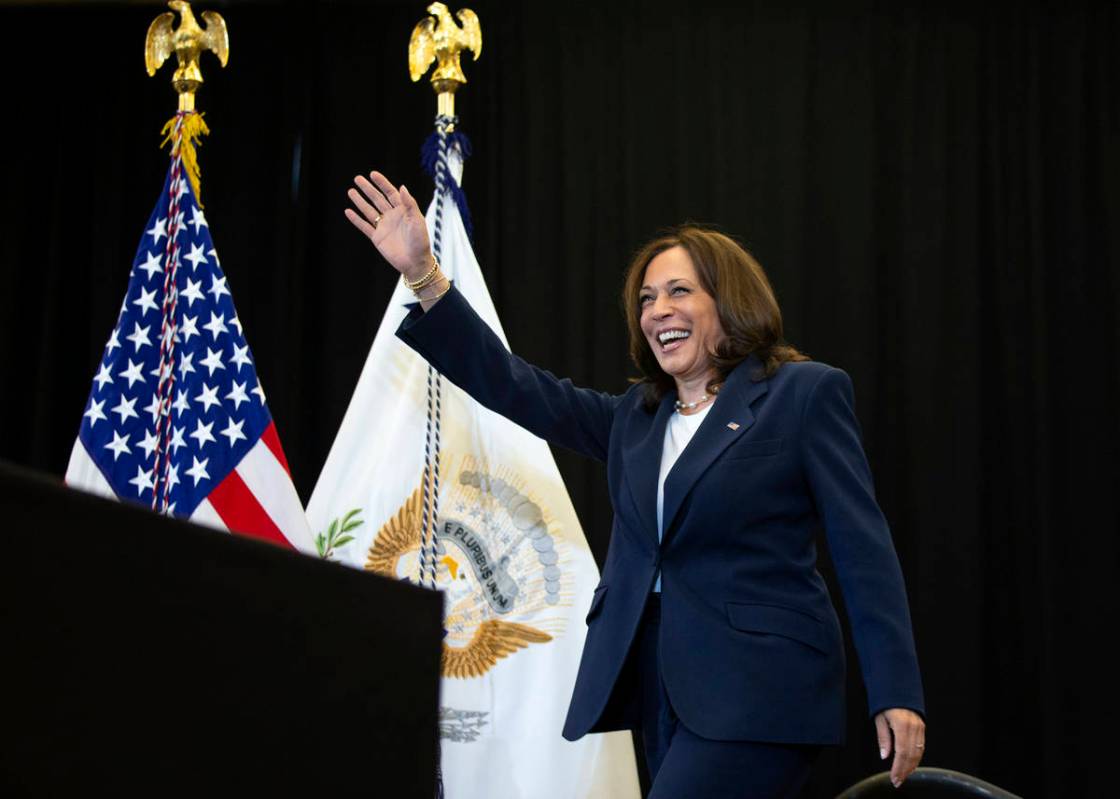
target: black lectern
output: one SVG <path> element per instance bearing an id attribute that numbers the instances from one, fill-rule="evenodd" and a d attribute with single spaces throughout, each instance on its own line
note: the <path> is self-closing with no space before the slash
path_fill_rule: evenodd
<path id="1" fill-rule="evenodd" d="M 299 791 L 377 797 L 432 797 L 435 785 L 441 614 L 441 595 L 245 539 L 160 517 L 148 511 L 69 490 L 60 482 L 0 463 L 0 511 L 4 548 L 0 560 L 0 643 L 3 653 L 0 759 L 0 795 L 222 795 L 245 791 L 252 795 L 289 795 Z"/>

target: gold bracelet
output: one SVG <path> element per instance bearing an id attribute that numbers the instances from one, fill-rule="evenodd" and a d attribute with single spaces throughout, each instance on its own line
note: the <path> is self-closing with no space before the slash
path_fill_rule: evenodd
<path id="1" fill-rule="evenodd" d="M 449 280 L 441 271 L 439 272 L 413 290 L 414 297 L 421 298 L 421 292 L 429 287 L 437 285 L 440 280 Z"/>
<path id="2" fill-rule="evenodd" d="M 444 289 L 437 294 L 429 297 L 422 297 L 417 291 L 415 295 L 421 302 L 430 301 L 434 301 L 445 295 L 450 289 L 452 284 L 449 278 L 443 277 L 447 284 Z"/>
<path id="3" fill-rule="evenodd" d="M 417 282 L 409 288 L 415 292 L 435 283 L 443 276 L 437 263 L 435 272 L 425 276 L 425 278 Z"/>
<path id="4" fill-rule="evenodd" d="M 402 279 L 406 287 L 414 292 L 434 281 L 434 275 L 439 271 L 440 267 L 438 260 L 433 257 L 433 265 L 430 270 L 417 280 L 413 281 L 408 280 L 402 273 Z"/>

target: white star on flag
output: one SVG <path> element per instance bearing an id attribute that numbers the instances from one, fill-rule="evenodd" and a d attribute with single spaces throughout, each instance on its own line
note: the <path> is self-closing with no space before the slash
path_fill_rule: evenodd
<path id="1" fill-rule="evenodd" d="M 158 306 L 154 300 L 157 289 L 153 289 L 149 292 L 141 287 L 140 297 L 133 301 L 133 304 L 140 307 L 142 316 L 150 310 L 158 310 Z"/>
<path id="2" fill-rule="evenodd" d="M 177 454 L 180 447 L 187 446 L 184 437 L 185 427 L 173 427 L 172 438 L 169 446 L 172 450 L 173 454 Z"/>
<path id="3" fill-rule="evenodd" d="M 208 291 L 214 295 L 214 302 L 217 303 L 220 299 L 222 295 L 231 296 L 226 284 L 228 280 L 224 277 L 213 276 L 212 279 L 212 284 Z"/>
<path id="4" fill-rule="evenodd" d="M 118 405 L 110 411 L 120 415 L 120 424 L 124 424 L 127 419 L 133 417 L 139 417 L 134 408 L 137 398 L 129 399 L 122 394 L 119 401 Z"/>
<path id="5" fill-rule="evenodd" d="M 205 458 L 200 462 L 197 457 L 192 456 L 193 464 L 191 468 L 186 471 L 186 474 L 194 479 L 194 484 L 196 487 L 201 479 L 209 479 L 209 475 L 205 468 L 209 462 L 209 458 Z"/>
<path id="6" fill-rule="evenodd" d="M 134 344 L 134 352 L 138 352 L 142 346 L 151 346 L 149 335 L 150 325 L 141 328 L 137 321 L 134 325 L 134 332 L 125 338 Z"/>
<path id="7" fill-rule="evenodd" d="M 195 226 L 195 234 L 197 235 L 200 227 L 209 227 L 204 216 L 197 206 L 192 206 L 192 217 L 189 223 Z"/>
<path id="8" fill-rule="evenodd" d="M 197 326 L 197 322 L 198 316 L 191 317 L 184 314 L 182 325 L 180 332 L 184 343 L 189 343 L 191 336 L 200 335 Z"/>
<path id="9" fill-rule="evenodd" d="M 240 374 L 241 368 L 245 365 L 251 365 L 251 359 L 248 353 L 249 348 L 247 344 L 239 347 L 236 343 L 232 346 L 234 351 L 232 356 L 230 362 L 236 365 L 238 374 Z"/>
<path id="10" fill-rule="evenodd" d="M 235 410 L 239 410 L 241 402 L 248 402 L 249 398 L 246 393 L 245 388 L 245 383 L 232 382 L 232 386 L 231 390 L 224 398 L 232 401 L 235 406 Z"/>
<path id="11" fill-rule="evenodd" d="M 148 281 L 155 273 L 162 273 L 162 257 L 155 252 L 147 253 L 147 260 L 142 264 L 138 264 L 137 268 L 146 272 Z"/>
<path id="12" fill-rule="evenodd" d="M 228 329 L 225 323 L 224 315 L 219 315 L 215 313 L 211 312 L 211 318 L 209 322 L 202 327 L 212 333 L 214 342 L 220 333 L 228 333 Z"/>
<path id="13" fill-rule="evenodd" d="M 150 414 L 152 423 L 154 424 L 158 418 L 160 411 L 160 401 L 158 396 L 153 392 L 149 404 L 143 409 Z"/>
<path id="14" fill-rule="evenodd" d="M 92 428 L 98 420 L 106 420 L 107 418 L 102 411 L 105 404 L 105 400 L 99 401 L 95 401 L 91 399 L 90 408 L 82 415 L 90 420 L 90 427 Z"/>
<path id="15" fill-rule="evenodd" d="M 141 373 L 143 365 L 143 360 L 135 364 L 131 359 L 128 359 L 128 368 L 118 373 L 118 376 L 125 377 L 128 381 L 128 387 L 130 390 L 135 382 L 146 382 Z"/>
<path id="16" fill-rule="evenodd" d="M 182 416 L 189 408 L 187 393 L 184 389 L 179 389 L 176 393 L 176 398 L 172 406 L 177 415 Z"/>
<path id="17" fill-rule="evenodd" d="M 141 466 L 137 466 L 137 475 L 127 482 L 137 487 L 137 497 L 141 496 L 145 490 L 154 488 L 150 470 L 146 470 Z"/>
<path id="18" fill-rule="evenodd" d="M 168 490 L 171 491 L 180 481 L 178 474 L 178 463 L 171 463 L 168 468 L 167 480 Z M 174 502 L 169 509 L 169 511 L 173 510 Z"/>
<path id="19" fill-rule="evenodd" d="M 186 281 L 188 286 L 180 293 L 180 297 L 188 300 L 188 308 L 193 308 L 194 301 L 204 299 L 201 289 L 202 281 L 200 280 L 196 282 L 187 277 Z"/>
<path id="20" fill-rule="evenodd" d="M 114 328 L 106 345 L 106 356 L 111 355 L 112 350 L 121 346 L 119 342 L 119 329 Z"/>
<path id="21" fill-rule="evenodd" d="M 152 229 L 148 230 L 147 233 L 153 237 L 153 245 L 158 244 L 161 237 L 167 236 L 167 229 L 166 227 L 167 219 L 163 217 L 156 222 Z"/>
<path id="22" fill-rule="evenodd" d="M 196 271 L 200 263 L 206 263 L 206 257 L 202 248 L 196 243 L 192 243 L 191 252 L 184 256 L 185 260 L 190 262 L 192 266 L 192 271 Z"/>
<path id="23" fill-rule="evenodd" d="M 242 432 L 241 432 L 244 422 L 240 422 L 235 425 L 232 417 L 230 417 L 226 428 L 219 433 L 229 438 L 229 444 L 231 447 L 235 444 L 237 440 L 246 438 Z"/>
<path id="24" fill-rule="evenodd" d="M 221 361 L 221 350 L 215 351 L 207 347 L 207 357 L 200 361 L 200 366 L 206 366 L 209 371 L 208 376 L 212 377 L 215 370 L 225 368 Z"/>
<path id="25" fill-rule="evenodd" d="M 203 413 L 207 413 L 212 405 L 221 405 L 220 401 L 217 397 L 218 386 L 210 387 L 203 382 L 201 393 L 195 397 L 196 402 L 201 402 L 204 406 Z"/>
<path id="26" fill-rule="evenodd" d="M 145 452 L 145 457 L 151 457 L 158 444 L 158 438 L 153 430 L 148 430 L 145 434 L 145 438 L 138 444 Z"/>
<path id="27" fill-rule="evenodd" d="M 130 452 L 128 445 L 129 435 L 122 436 L 113 430 L 113 441 L 105 445 L 105 449 L 113 451 L 113 460 L 116 461 L 120 454 Z"/>
<path id="28" fill-rule="evenodd" d="M 98 383 L 98 390 L 104 389 L 104 384 L 113 382 L 110 372 L 110 368 L 109 364 L 101 364 L 98 374 L 94 377 L 94 381 Z"/>
<path id="29" fill-rule="evenodd" d="M 186 379 L 187 375 L 196 371 L 193 365 L 194 352 L 183 355 L 179 365 L 180 377 Z"/>
<path id="30" fill-rule="evenodd" d="M 216 441 L 211 432 L 214 423 L 210 422 L 209 424 L 203 425 L 202 420 L 197 420 L 197 429 L 189 435 L 197 440 L 197 445 L 200 451 L 205 444 Z"/>

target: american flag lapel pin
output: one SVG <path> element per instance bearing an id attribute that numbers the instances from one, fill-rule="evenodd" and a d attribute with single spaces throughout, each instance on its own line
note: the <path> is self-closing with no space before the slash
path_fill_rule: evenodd
<path id="1" fill-rule="evenodd" d="M 733 431 L 734 431 L 738 430 L 740 426 L 737 422 L 731 422 L 727 424 L 727 427 Z"/>

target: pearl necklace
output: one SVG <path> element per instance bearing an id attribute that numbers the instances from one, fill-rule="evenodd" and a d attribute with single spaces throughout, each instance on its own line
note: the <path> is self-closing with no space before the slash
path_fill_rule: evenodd
<path id="1" fill-rule="evenodd" d="M 675 409 L 677 412 L 694 410 L 696 408 L 700 405 L 710 400 L 712 397 L 706 393 L 702 397 L 695 401 L 689 403 L 685 403 L 678 400 L 675 401 Z"/>

